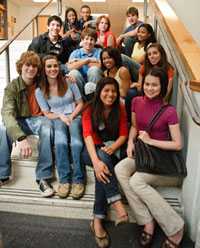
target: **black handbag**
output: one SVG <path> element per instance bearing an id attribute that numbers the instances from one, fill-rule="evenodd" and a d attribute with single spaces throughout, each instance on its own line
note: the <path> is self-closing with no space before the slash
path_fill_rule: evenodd
<path id="1" fill-rule="evenodd" d="M 135 143 L 135 154 L 136 170 L 140 172 L 147 172 L 147 173 L 172 176 L 179 176 L 184 177 L 187 175 L 187 171 L 185 162 L 183 158 L 182 153 L 181 151 L 166 150 L 162 149 L 149 145 L 145 143 L 140 139 L 137 139 Z M 164 105 L 158 110 L 160 111 L 156 112 L 150 121 L 146 129 L 147 132 L 149 132 L 154 124 L 169 105 Z"/>

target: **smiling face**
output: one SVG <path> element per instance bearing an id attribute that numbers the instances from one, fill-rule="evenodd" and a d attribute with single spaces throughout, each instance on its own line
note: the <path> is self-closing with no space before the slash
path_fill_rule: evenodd
<path id="1" fill-rule="evenodd" d="M 139 41 L 145 41 L 149 38 L 150 34 L 145 27 L 140 27 L 137 32 L 137 36 Z"/>
<path id="2" fill-rule="evenodd" d="M 147 75 L 145 78 L 144 82 L 143 89 L 145 96 L 146 96 L 150 99 L 152 99 L 159 96 L 161 92 L 161 86 L 160 79 L 157 77 L 151 75 Z"/>
<path id="3" fill-rule="evenodd" d="M 74 24 L 76 19 L 76 16 L 74 12 L 73 11 L 69 11 L 67 15 L 67 19 L 69 23 Z"/>
<path id="4" fill-rule="evenodd" d="M 89 8 L 85 7 L 83 9 L 82 7 L 80 14 L 84 21 L 87 21 L 89 18 L 91 14 L 91 10 Z"/>
<path id="5" fill-rule="evenodd" d="M 61 30 L 61 26 L 60 23 L 55 20 L 52 20 L 49 24 L 48 28 L 50 40 L 51 38 L 56 39 L 58 37 Z"/>
<path id="6" fill-rule="evenodd" d="M 94 38 L 90 36 L 88 36 L 86 35 L 83 40 L 83 49 L 87 52 L 91 52 L 94 47 L 94 46 L 96 42 Z"/>
<path id="7" fill-rule="evenodd" d="M 21 72 L 22 79 L 23 79 L 26 85 L 31 85 L 33 83 L 38 71 L 38 66 L 28 63 L 26 63 L 22 65 Z"/>
<path id="8" fill-rule="evenodd" d="M 114 67 L 115 67 L 115 62 L 113 58 L 109 56 L 108 52 L 104 51 L 106 52 L 103 52 L 102 57 L 102 59 L 103 65 L 106 67 L 104 68 L 111 69 Z"/>
<path id="9" fill-rule="evenodd" d="M 114 85 L 112 84 L 106 84 L 101 91 L 100 96 L 100 98 L 105 107 L 111 107 L 117 98 L 117 91 Z"/>
<path id="10" fill-rule="evenodd" d="M 98 28 L 100 32 L 104 32 L 108 31 L 109 24 L 107 19 L 105 18 L 101 18 L 100 22 L 99 23 Z"/>
<path id="11" fill-rule="evenodd" d="M 59 65 L 57 60 L 55 59 L 49 59 L 45 61 L 45 73 L 47 77 L 47 79 L 56 79 L 59 73 Z"/>
<path id="12" fill-rule="evenodd" d="M 160 62 L 161 58 L 161 55 L 159 51 L 156 47 L 150 47 L 147 51 L 147 56 L 149 60 L 149 61 L 152 65 L 156 65 Z"/>

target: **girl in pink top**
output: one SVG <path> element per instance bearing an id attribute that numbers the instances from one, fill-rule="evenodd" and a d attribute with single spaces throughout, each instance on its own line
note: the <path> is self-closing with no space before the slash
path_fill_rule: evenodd
<path id="1" fill-rule="evenodd" d="M 97 30 L 97 37 L 98 35 L 97 44 L 98 44 L 105 48 L 106 47 L 116 47 L 116 39 L 113 33 L 110 31 L 110 27 L 111 25 L 109 17 L 105 15 L 101 15 L 103 16 L 98 17 L 96 24 Z"/>
<path id="2" fill-rule="evenodd" d="M 134 141 L 137 137 L 147 144 L 161 149 L 172 150 L 179 150 L 182 148 L 181 135 L 176 111 L 174 107 L 170 106 L 167 107 L 153 127 L 150 133 L 144 131 L 153 115 L 157 112 L 164 103 L 164 98 L 167 92 L 168 77 L 165 71 L 158 67 L 153 67 L 145 77 L 142 86 L 142 92 L 143 96 L 136 97 L 132 103 L 132 125 L 129 134 L 127 153 L 128 158 L 121 161 L 116 165 L 115 169 L 116 175 L 128 200 L 130 206 L 134 213 L 137 223 L 143 227 L 139 240 L 141 247 L 151 247 L 153 240 L 154 232 L 156 223 L 160 226 L 166 236 L 160 248 L 177 248 L 182 240 L 183 234 L 184 221 L 160 194 L 155 187 L 160 186 L 166 186 L 168 187 L 180 185 L 181 179 L 182 178 L 163 175 L 158 175 L 147 173 L 137 171 L 134 158 Z"/>

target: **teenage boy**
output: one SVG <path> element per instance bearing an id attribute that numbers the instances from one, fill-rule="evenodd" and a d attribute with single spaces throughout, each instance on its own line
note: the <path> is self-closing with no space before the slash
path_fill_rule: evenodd
<path id="1" fill-rule="evenodd" d="M 71 45 L 69 41 L 69 39 L 64 38 L 59 34 L 61 30 L 62 25 L 62 21 L 60 17 L 55 15 L 49 17 L 47 22 L 48 28 L 48 32 L 46 32 L 34 38 L 28 48 L 28 50 L 31 50 L 35 52 L 42 58 L 46 55 L 51 54 L 56 55 L 61 63 L 61 68 L 64 74 L 68 73 L 65 64 L 67 61 L 71 51 Z"/>
<path id="2" fill-rule="evenodd" d="M 80 9 L 80 14 L 81 18 L 79 20 L 79 25 L 81 30 L 83 30 L 83 29 L 88 27 L 96 29 L 96 22 L 95 18 L 91 15 L 91 10 L 89 6 L 87 5 L 82 5 Z"/>
<path id="3" fill-rule="evenodd" d="M 37 80 L 36 80 L 41 64 L 39 56 L 34 51 L 27 51 L 21 55 L 20 59 L 17 61 L 16 65 L 19 76 L 10 83 L 8 85 L 5 89 L 3 100 L 2 114 L 2 118 L 4 125 L 0 125 L 0 186 L 8 182 L 11 174 L 11 159 L 12 143 L 18 141 L 21 156 L 28 159 L 32 154 L 32 149 L 30 141 L 27 137 L 32 134 L 38 135 L 40 139 L 39 146 L 39 155 L 36 170 L 36 181 L 38 182 L 40 191 L 43 197 L 47 197 L 52 196 L 54 192 L 47 180 L 52 177 L 52 153 L 51 149 L 52 145 L 51 143 L 52 137 L 51 138 L 53 132 L 51 122 L 46 117 L 42 116 L 42 113 L 37 103 L 35 96 L 35 91 Z"/>
<path id="4" fill-rule="evenodd" d="M 132 49 L 136 38 L 138 26 L 139 27 L 143 22 L 138 19 L 139 17 L 139 13 L 137 8 L 133 7 L 129 7 L 126 13 L 127 21 L 129 24 L 129 26 L 124 30 L 123 34 L 121 34 L 117 39 L 117 43 L 119 47 L 122 43 L 123 41 L 123 45 L 124 47 L 122 51 L 127 55 L 131 57 Z"/>
<path id="5" fill-rule="evenodd" d="M 75 50 L 72 52 L 69 58 L 68 67 L 70 71 L 69 75 L 73 77 L 76 81 L 79 88 L 84 99 L 85 99 L 84 87 L 85 87 L 86 82 L 90 82 L 97 83 L 102 77 L 102 72 L 100 68 L 101 67 L 100 58 L 101 49 L 100 48 L 96 48 L 94 47 L 97 40 L 97 35 L 96 31 L 90 28 L 88 28 L 83 30 L 81 34 L 82 44 L 83 47 Z"/>

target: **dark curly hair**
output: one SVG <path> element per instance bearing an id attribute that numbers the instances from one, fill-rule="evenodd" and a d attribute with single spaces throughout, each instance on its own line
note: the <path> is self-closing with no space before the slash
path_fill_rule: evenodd
<path id="1" fill-rule="evenodd" d="M 103 61 L 103 57 L 102 57 L 104 52 L 107 52 L 109 56 L 109 57 L 113 58 L 113 59 L 115 62 L 115 66 L 119 69 L 122 65 L 122 61 L 121 54 L 119 50 L 119 49 L 111 47 L 106 47 L 108 48 L 104 48 L 101 52 L 100 56 L 101 66 L 102 70 L 106 70 L 107 68 L 104 66 Z"/>

